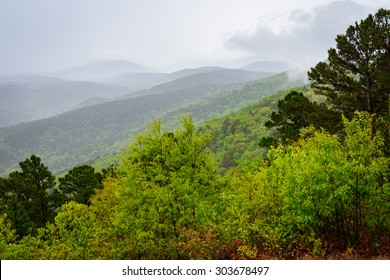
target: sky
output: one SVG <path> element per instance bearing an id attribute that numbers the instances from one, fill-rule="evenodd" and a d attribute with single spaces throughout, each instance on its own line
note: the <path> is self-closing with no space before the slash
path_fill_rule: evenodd
<path id="1" fill-rule="evenodd" d="M 348 26 L 367 17 L 369 13 L 375 13 L 380 7 L 390 9 L 390 0 L 366 0 L 342 1 L 320 0 L 0 0 L 0 75 L 28 73 L 48 73 L 78 66 L 91 61 L 124 59 L 163 72 L 170 72 L 180 69 L 212 65 L 228 67 L 240 67 L 255 61 L 283 61 L 302 66 L 312 65 L 326 58 L 328 49 L 335 46 L 335 35 L 345 33 Z"/>

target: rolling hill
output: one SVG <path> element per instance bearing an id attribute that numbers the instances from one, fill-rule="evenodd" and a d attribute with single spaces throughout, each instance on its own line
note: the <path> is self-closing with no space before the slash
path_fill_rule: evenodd
<path id="1" fill-rule="evenodd" d="M 50 117 L 70 110 L 82 102 L 92 98 L 114 98 L 128 94 L 132 91 L 125 87 L 82 81 L 72 81 L 51 77 L 29 75 L 31 76 L 24 76 L 0 77 L 0 127 L 4 127 L 9 126 L 23 122 L 28 122 L 39 119 Z"/>
<path id="2" fill-rule="evenodd" d="M 63 72 L 62 78 L 49 76 L 35 75 L 13 76 L 0 76 L 0 128 L 32 121 L 57 115 L 71 110 L 103 103 L 122 96 L 125 98 L 147 94 L 163 93 L 172 90 L 184 89 L 188 87 L 200 86 L 217 87 L 251 81 L 270 75 L 270 73 L 248 71 L 215 67 L 203 67 L 192 69 L 185 69 L 168 74 L 162 73 L 150 73 L 120 72 L 125 71 L 149 70 L 144 67 L 125 61 L 108 61 L 91 63 Z M 70 81 L 63 77 L 75 79 Z M 94 82 L 88 80 L 96 80 Z"/>
<path id="3" fill-rule="evenodd" d="M 276 91 L 294 86 L 302 83 L 301 79 L 292 80 L 287 73 L 284 73 L 239 86 L 234 89 L 225 86 L 221 88 L 214 85 L 207 85 L 201 86 L 197 84 L 180 89 L 172 89 L 157 93 L 153 92 L 141 96 L 112 101 L 75 110 L 50 118 L 0 129 L 0 174 L 4 174 L 16 167 L 18 162 L 23 160 L 33 154 L 39 155 L 52 172 L 58 172 L 98 157 L 115 152 L 125 147 L 131 138 L 131 135 L 145 127 L 153 117 L 159 117 L 170 114 L 172 120 L 183 114 L 194 113 L 195 117 L 202 119 L 214 117 L 249 104 L 271 94 Z M 200 108 L 196 113 L 192 108 Z"/>

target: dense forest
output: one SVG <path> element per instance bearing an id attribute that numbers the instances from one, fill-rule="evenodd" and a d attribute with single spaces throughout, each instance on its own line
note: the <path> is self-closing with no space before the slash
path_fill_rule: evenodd
<path id="1" fill-rule="evenodd" d="M 76 165 L 57 179 L 37 155 L 32 155 L 19 163 L 19 169 L 0 179 L 0 259 L 390 259 L 390 11 L 382 9 L 349 27 L 344 34 L 336 36 L 336 48 L 329 48 L 327 61 L 319 63 L 309 70 L 309 85 L 284 90 L 235 112 L 195 125 L 195 120 L 207 103 L 188 104 L 186 109 L 193 114 L 180 117 L 180 126 L 174 129 L 167 129 L 163 119 L 154 119 L 145 130 L 135 136 L 116 162 L 101 170 L 89 165 Z"/>

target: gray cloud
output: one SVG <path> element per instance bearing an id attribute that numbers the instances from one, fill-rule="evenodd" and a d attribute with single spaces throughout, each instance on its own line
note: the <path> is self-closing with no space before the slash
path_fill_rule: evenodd
<path id="1" fill-rule="evenodd" d="M 238 32 L 226 40 L 225 44 L 228 48 L 248 52 L 259 59 L 264 60 L 282 60 L 291 62 L 301 65 L 309 65 L 327 57 L 327 51 L 330 47 L 334 47 L 337 34 L 344 34 L 348 26 L 367 17 L 369 13 L 375 13 L 375 9 L 349 1 L 341 1 L 319 6 L 310 12 L 299 9 L 294 10 L 286 16 L 283 29 L 277 32 L 268 26 L 261 24 L 256 28 L 254 32 Z"/>
<path id="2" fill-rule="evenodd" d="M 139 64 L 165 71 L 186 67 L 192 67 L 217 63 L 222 65 L 227 61 L 244 58 L 248 52 L 257 55 L 258 59 L 306 61 L 325 58 L 327 49 L 333 44 L 336 34 L 344 32 L 347 26 L 360 18 L 367 17 L 370 8 L 350 2 L 340 2 L 320 7 L 310 12 L 297 8 L 285 17 L 277 17 L 284 20 L 286 29 L 278 33 L 264 25 L 259 25 L 254 32 L 234 32 L 256 25 L 256 18 L 263 18 L 272 13 L 286 12 L 300 5 L 314 7 L 316 3 L 333 0 L 296 0 L 292 1 L 278 0 L 269 1 L 263 0 L 199 0 L 195 1 L 171 0 L 55 0 L 0 0 L 0 75 L 35 72 L 49 72 L 74 67 L 89 61 L 104 59 L 126 59 Z M 369 3 L 383 0 L 354 0 Z M 226 34 L 234 34 L 225 42 Z M 280 8 L 281 2 L 286 5 Z"/>

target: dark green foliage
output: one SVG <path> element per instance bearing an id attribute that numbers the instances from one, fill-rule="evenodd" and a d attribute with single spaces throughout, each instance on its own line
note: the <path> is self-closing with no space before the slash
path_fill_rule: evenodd
<path id="1" fill-rule="evenodd" d="M 77 166 L 70 170 L 63 178 L 59 178 L 59 188 L 65 195 L 69 196 L 69 199 L 83 204 L 90 205 L 90 197 L 94 194 L 96 189 L 100 189 L 103 187 L 102 182 L 103 177 L 101 173 L 95 172 L 94 168 L 88 165 L 83 165 L 81 166 Z"/>
<path id="2" fill-rule="evenodd" d="M 328 62 L 319 62 L 308 74 L 313 88 L 318 94 L 325 95 L 329 104 L 340 112 L 344 114 L 348 117 L 352 117 L 355 111 L 365 111 L 383 116 L 389 115 L 389 95 L 390 89 L 388 79 L 390 66 L 389 61 L 390 52 L 389 43 L 390 23 L 389 25 L 390 11 L 381 9 L 374 16 L 370 15 L 359 23 L 349 27 L 345 34 L 336 36 L 336 49 L 332 48 L 328 50 Z"/>
<path id="3" fill-rule="evenodd" d="M 33 155 L 28 159 L 19 163 L 21 171 L 15 171 L 9 174 L 8 178 L 2 179 L 2 208 L 11 221 L 19 236 L 23 236 L 34 232 L 36 228 L 44 227 L 47 222 L 53 221 L 57 208 L 63 203 L 63 198 L 59 192 L 55 188 L 55 178 L 48 169 L 41 161 L 39 157 Z"/>
<path id="4" fill-rule="evenodd" d="M 277 134 L 276 138 L 270 137 L 266 137 L 262 138 L 259 145 L 268 148 L 276 144 L 278 140 L 285 144 L 291 143 L 299 138 L 302 129 L 309 127 L 311 125 L 319 129 L 323 128 L 332 133 L 333 133 L 339 130 L 341 125 L 341 119 L 340 115 L 330 109 L 324 104 L 311 101 L 300 92 L 295 91 L 291 91 L 286 97 L 278 102 L 278 112 L 272 112 L 271 117 L 264 125 L 269 128 L 277 127 Z"/>

